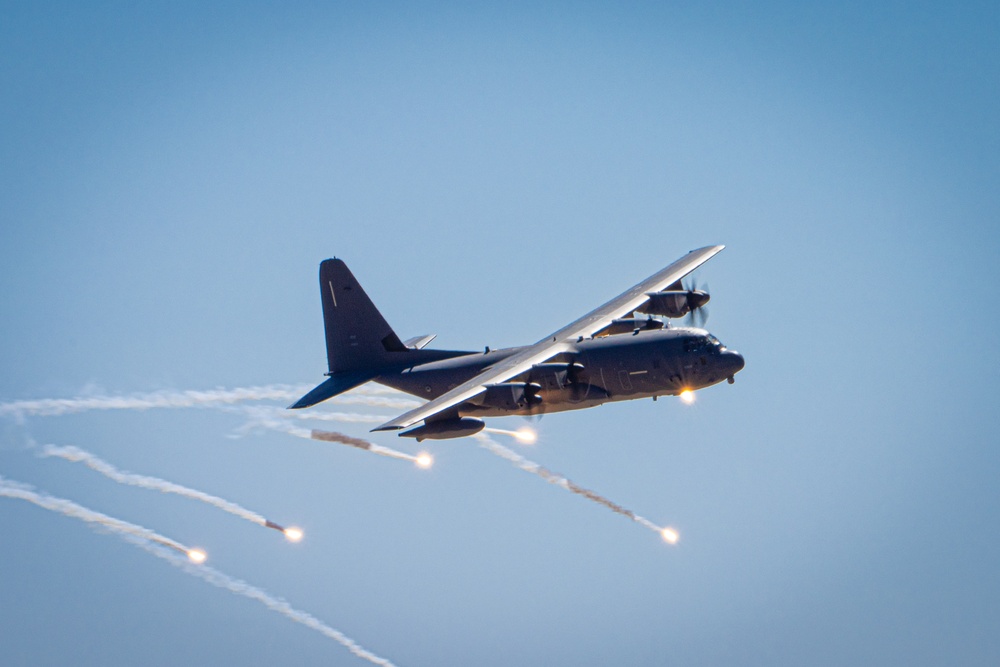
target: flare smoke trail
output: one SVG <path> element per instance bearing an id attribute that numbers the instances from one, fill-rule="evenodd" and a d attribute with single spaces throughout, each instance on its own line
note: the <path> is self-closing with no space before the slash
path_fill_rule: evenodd
<path id="1" fill-rule="evenodd" d="M 404 409 L 411 409 L 422 404 L 420 401 L 400 397 L 400 398 L 358 394 L 353 393 L 357 390 L 352 390 L 351 392 L 340 395 L 329 400 L 332 402 L 342 404 L 358 404 L 375 407 L 382 407 Z"/>
<path id="2" fill-rule="evenodd" d="M 86 508 L 66 499 L 59 498 L 35 491 L 33 487 L 0 477 L 0 496 L 26 500 L 39 506 L 110 530 L 135 545 L 165 560 L 188 573 L 216 586 L 262 603 L 269 609 L 335 640 L 355 655 L 381 667 L 396 667 L 393 663 L 367 650 L 342 633 L 307 613 L 296 609 L 283 600 L 274 597 L 263 590 L 204 565 L 197 566 L 161 547 L 166 547 L 188 555 L 192 553 L 182 545 L 149 529 Z"/>
<path id="3" fill-rule="evenodd" d="M 127 535 L 164 546 L 191 557 L 193 551 L 182 544 L 147 528 L 94 511 L 71 501 L 39 492 L 29 485 L 12 481 L 0 476 L 0 497 L 5 497 L 25 500 L 45 509 L 78 519 L 90 524 L 108 529 L 121 535 Z"/>
<path id="4" fill-rule="evenodd" d="M 45 416 L 55 416 L 92 410 L 143 410 L 157 408 L 180 408 L 231 404 L 253 400 L 289 400 L 308 390 L 305 386 L 271 385 L 229 389 L 219 389 L 203 391 L 193 390 L 174 392 L 170 391 L 135 394 L 124 396 L 111 396 L 105 395 L 59 399 L 26 400 L 0 403 L 0 416 L 9 415 L 19 417 L 30 415 Z"/>
<path id="5" fill-rule="evenodd" d="M 41 453 L 42 457 L 58 457 L 71 462 L 82 462 L 90 468 L 118 483 L 182 496 L 205 503 L 259 525 L 284 531 L 282 527 L 269 521 L 263 516 L 237 504 L 213 495 L 155 477 L 136 474 L 121 470 L 110 463 L 85 450 L 72 446 L 59 447 L 51 444 L 44 446 Z"/>
<path id="6" fill-rule="evenodd" d="M 335 412 L 322 410 L 301 411 L 262 405 L 255 405 L 251 406 L 230 406 L 219 408 L 225 411 L 244 414 L 258 421 L 279 420 L 322 421 L 331 421 L 345 423 L 382 423 L 389 420 L 392 416 L 372 414 Z M 365 400 L 376 397 L 356 397 Z"/>
<path id="7" fill-rule="evenodd" d="M 489 436 L 480 433 L 473 436 L 479 441 L 481 447 L 502 458 L 512 463 L 522 470 L 536 475 L 548 482 L 565 489 L 606 507 L 616 513 L 620 514 L 645 527 L 656 532 L 669 542 L 676 542 L 676 532 L 669 528 L 661 527 L 593 491 L 580 486 L 560 474 L 551 471 L 492 440 Z"/>
<path id="8" fill-rule="evenodd" d="M 276 411 L 265 406 L 245 407 L 244 412 L 252 417 L 251 421 L 236 432 L 242 434 L 257 427 L 261 427 L 285 433 L 305 439 L 310 439 L 343 444 L 384 456 L 410 461 L 422 468 L 429 468 L 433 461 L 429 454 L 423 453 L 415 456 L 362 439 L 331 431 L 305 429 L 288 423 L 288 418 L 311 419 L 315 415 L 321 415 L 320 419 L 326 421 L 376 421 L 380 423 L 392 418 L 391 417 L 337 413 L 306 413 L 300 416 L 294 414 L 290 416 L 284 411 Z"/>
<path id="9" fill-rule="evenodd" d="M 212 585 L 259 602 L 271 610 L 320 633 L 344 646 L 354 655 L 382 667 L 395 667 L 394 663 L 367 650 L 339 631 L 327 625 L 310 614 L 296 609 L 284 600 L 275 597 L 259 588 L 204 565 L 196 566 L 155 545 L 143 540 L 130 540 L 139 547 L 165 560 L 186 572 L 203 580 Z"/>
<path id="10" fill-rule="evenodd" d="M 411 455 L 358 438 L 335 432 L 314 429 L 308 432 L 309 436 L 301 436 L 316 440 L 339 443 L 354 447 L 381 455 L 410 461 L 422 465 L 426 459 Z"/>
<path id="11" fill-rule="evenodd" d="M 224 406 L 247 401 L 278 400 L 294 400 L 310 389 L 310 385 L 291 385 L 277 384 L 227 389 L 149 392 L 122 396 L 102 395 L 57 399 L 24 400 L 0 403 L 0 416 L 12 416 L 18 418 L 29 416 L 56 416 L 93 410 L 143 410 L 159 408 L 178 408 Z M 331 399 L 334 403 L 367 405 L 375 407 L 414 408 L 420 402 L 404 398 L 402 393 L 390 388 L 374 387 L 354 388 L 348 393 Z"/>

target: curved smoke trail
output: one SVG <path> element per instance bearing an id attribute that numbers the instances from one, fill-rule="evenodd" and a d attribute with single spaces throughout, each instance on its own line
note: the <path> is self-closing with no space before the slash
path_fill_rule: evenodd
<path id="1" fill-rule="evenodd" d="M 150 543 L 140 540 L 131 541 L 139 547 L 167 561 L 186 572 L 203 580 L 212 585 L 259 602 L 271 610 L 320 633 L 344 646 L 354 655 L 382 667 L 395 667 L 394 663 L 371 652 L 338 630 L 329 626 L 310 614 L 296 609 L 284 600 L 273 596 L 262 589 L 230 576 L 208 566 L 196 565 Z"/>
<path id="2" fill-rule="evenodd" d="M 361 415 L 349 413 L 321 412 L 300 413 L 276 409 L 266 406 L 247 406 L 238 410 L 250 416 L 251 420 L 236 432 L 242 434 L 260 427 L 302 438 L 343 444 L 384 456 L 409 461 L 425 468 L 430 465 L 431 460 L 428 454 L 412 455 L 362 439 L 335 432 L 303 428 L 288 422 L 293 419 L 347 422 L 375 422 L 380 423 L 392 418 L 378 415 Z"/>
<path id="3" fill-rule="evenodd" d="M 119 483 L 182 496 L 205 503 L 249 521 L 265 527 L 268 522 L 265 517 L 239 505 L 216 496 L 159 478 L 122 471 L 112 464 L 85 450 L 72 446 L 61 447 L 49 444 L 43 447 L 41 455 L 45 457 L 57 457 L 72 462 L 82 462 L 90 468 Z"/>
<path id="4" fill-rule="evenodd" d="M 89 509 L 69 500 L 39 492 L 29 485 L 12 481 L 0 476 L 0 496 L 25 500 L 45 509 L 56 512 L 123 535 L 128 535 L 165 546 L 189 556 L 192 550 L 172 539 L 147 528 Z"/>
<path id="5" fill-rule="evenodd" d="M 0 496 L 25 500 L 43 508 L 107 529 L 148 552 L 166 560 L 176 567 L 213 585 L 262 603 L 269 609 L 318 632 L 342 645 L 355 655 L 381 667 L 395 667 L 393 663 L 367 650 L 342 633 L 309 614 L 294 608 L 285 601 L 275 597 L 261 589 L 207 566 L 194 564 L 161 547 L 191 555 L 191 551 L 179 543 L 144 527 L 109 516 L 82 506 L 72 501 L 36 491 L 32 486 L 5 479 L 0 475 Z"/>
<path id="6" fill-rule="evenodd" d="M 93 410 L 144 410 L 158 408 L 181 408 L 232 404 L 252 400 L 288 400 L 307 390 L 305 386 L 277 385 L 227 389 L 175 391 L 167 391 L 115 396 L 103 395 L 56 399 L 21 400 L 0 404 L 0 416 L 55 416 Z"/>
<path id="7" fill-rule="evenodd" d="M 309 385 L 275 384 L 226 389 L 146 392 L 127 395 L 100 395 L 13 401 L 0 403 L 0 416 L 11 416 L 17 418 L 28 416 L 56 416 L 95 410 L 143 410 L 163 408 L 179 408 L 225 406 L 248 401 L 281 400 L 294 400 L 310 389 Z M 367 405 L 375 407 L 410 408 L 420 404 L 416 400 L 404 398 L 405 394 L 394 389 L 376 386 L 354 388 L 351 392 L 330 399 L 333 403 Z"/>
<path id="8" fill-rule="evenodd" d="M 550 471 L 542 466 L 499 444 L 483 433 L 472 436 L 479 442 L 481 447 L 499 457 L 511 462 L 520 469 L 538 476 L 548 482 L 601 505 L 661 535 L 665 541 L 675 544 L 679 537 L 673 528 L 658 526 L 645 518 L 591 490 L 582 487 L 560 474 Z"/>
<path id="9" fill-rule="evenodd" d="M 422 467 L 428 467 L 430 463 L 429 455 L 424 454 L 415 456 L 359 438 L 346 435 L 341 433 L 314 429 L 308 432 L 303 429 L 297 429 L 296 435 L 316 440 L 343 444 L 384 456 L 411 461 Z"/>

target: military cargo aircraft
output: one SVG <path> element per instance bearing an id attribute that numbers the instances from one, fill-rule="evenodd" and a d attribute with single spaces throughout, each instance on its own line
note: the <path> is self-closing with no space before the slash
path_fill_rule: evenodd
<path id="1" fill-rule="evenodd" d="M 433 335 L 400 340 L 341 259 L 327 259 L 320 264 L 320 280 L 328 362 L 328 378 L 289 408 L 307 408 L 371 380 L 429 401 L 379 426 L 372 431 L 401 430 L 400 435 L 420 440 L 456 438 L 472 435 L 486 427 L 482 417 L 540 414 L 593 407 L 607 402 L 683 394 L 733 378 L 744 366 L 744 358 L 702 328 L 669 326 L 662 318 L 704 318 L 704 306 L 710 299 L 708 292 L 683 285 L 680 281 L 723 249 L 721 245 L 697 249 L 584 316 L 532 345 L 479 352 L 427 349 Z"/>

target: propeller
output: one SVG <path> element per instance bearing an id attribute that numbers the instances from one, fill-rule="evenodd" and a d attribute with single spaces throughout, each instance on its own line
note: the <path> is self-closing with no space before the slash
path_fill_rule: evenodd
<path id="1" fill-rule="evenodd" d="M 704 328 L 708 318 L 709 313 L 705 305 L 710 299 L 709 289 L 707 283 L 700 285 L 693 280 L 684 288 L 688 293 L 688 303 L 689 311 L 688 316 L 690 325 L 700 328 Z"/>
<path id="2" fill-rule="evenodd" d="M 566 363 L 564 386 L 569 387 L 571 391 L 579 391 L 579 388 L 585 386 L 580 383 L 580 374 L 583 370 L 583 367 L 574 357 Z M 526 408 L 527 413 L 523 415 L 526 420 L 537 423 L 546 412 L 538 409 L 542 404 L 541 402 L 533 403 L 529 402 Z"/>

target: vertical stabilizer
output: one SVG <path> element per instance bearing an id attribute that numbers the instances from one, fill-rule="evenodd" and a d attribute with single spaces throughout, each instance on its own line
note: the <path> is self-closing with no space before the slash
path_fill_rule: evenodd
<path id="1" fill-rule="evenodd" d="M 423 349 L 433 336 L 417 337 L 404 344 L 388 324 L 342 260 L 328 259 L 320 264 L 320 283 L 328 361 L 328 378 L 289 408 L 296 409 L 309 407 L 379 377 L 385 373 L 395 374 L 410 366 L 472 354 L 464 351 L 436 350 Z"/>
<path id="2" fill-rule="evenodd" d="M 338 259 L 327 259 L 320 264 L 320 278 L 329 372 L 336 373 L 370 371 L 390 364 L 390 352 L 406 352 L 406 348 L 375 306 L 343 261 Z"/>

